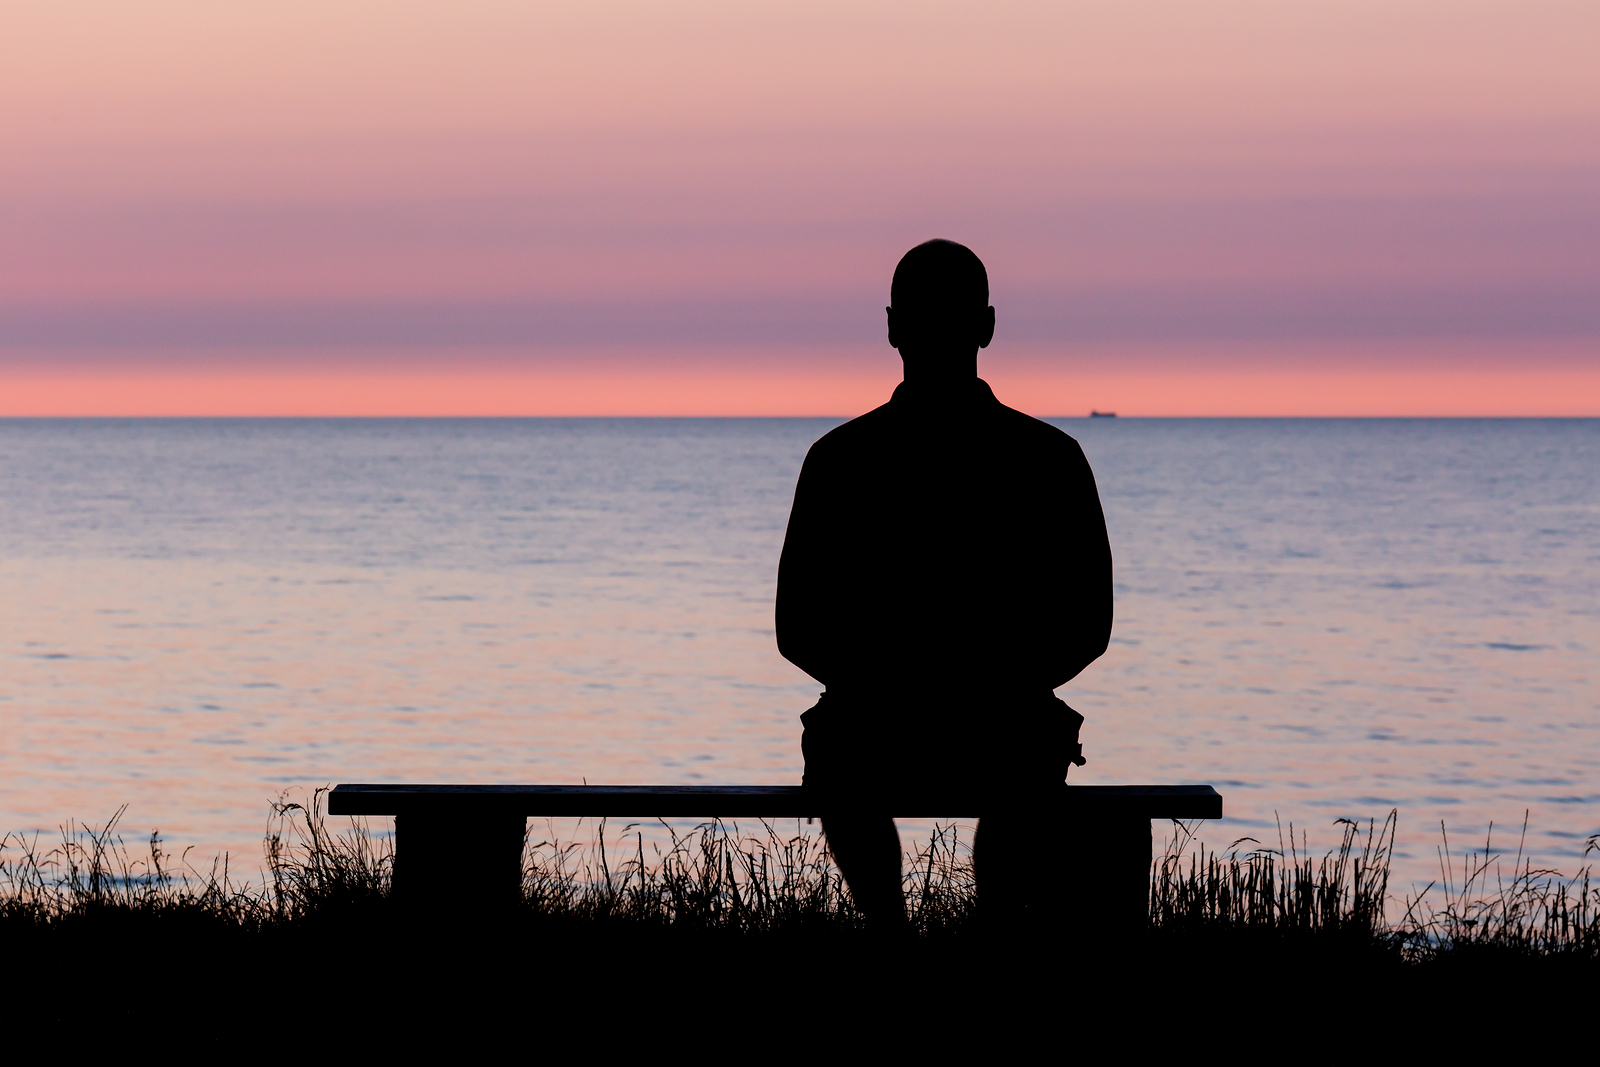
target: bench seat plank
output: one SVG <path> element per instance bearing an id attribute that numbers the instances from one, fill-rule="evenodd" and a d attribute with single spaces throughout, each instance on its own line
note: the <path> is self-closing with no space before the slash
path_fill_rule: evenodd
<path id="1" fill-rule="evenodd" d="M 518 814 L 531 817 L 736 818 L 798 818 L 818 815 L 818 804 L 801 786 L 724 785 L 716 786 L 654 785 L 475 785 L 426 784 L 339 784 L 329 793 L 328 810 L 331 815 L 380 816 L 427 813 L 431 815 Z M 1065 789 L 1066 803 L 1077 814 L 1156 819 L 1205 819 L 1222 817 L 1222 798 L 1210 785 L 1071 785 Z M 896 798 L 895 814 L 902 817 L 969 817 L 982 813 L 968 794 L 958 788 Z"/>

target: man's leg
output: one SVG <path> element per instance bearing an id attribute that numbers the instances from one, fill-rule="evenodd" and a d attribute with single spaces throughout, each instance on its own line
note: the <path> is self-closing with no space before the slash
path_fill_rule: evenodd
<path id="1" fill-rule="evenodd" d="M 822 817 L 822 826 L 829 850 L 847 882 L 853 899 L 872 927 L 882 930 L 897 930 L 907 923 L 903 893 L 901 844 L 893 818 L 879 815 L 840 814 Z"/>
<path id="2" fill-rule="evenodd" d="M 974 840 L 973 859 L 979 909 L 984 924 L 997 931 L 1026 932 L 1029 937 L 1055 939 L 1082 920 L 1074 911 L 1079 896 L 1067 880 L 1093 875 L 1078 862 L 1071 828 L 1062 824 L 1065 783 L 1070 765 L 1082 763 L 1080 731 L 1084 718 L 1052 694 L 1040 698 L 1023 701 L 1017 714 L 1019 732 L 976 734 L 971 743 L 981 774 L 989 783 L 990 814 L 980 820 Z"/>
<path id="3" fill-rule="evenodd" d="M 1034 937 L 1054 937 L 1071 918 L 1061 913 L 1070 895 L 1066 893 L 1066 841 L 1038 839 L 1042 810 L 996 813 L 980 819 L 974 840 L 973 860 L 980 915 L 984 924 L 996 933 L 1025 933 Z"/>
<path id="4" fill-rule="evenodd" d="M 1024 832 L 1027 825 L 1025 819 L 1015 815 L 992 814 L 980 819 L 974 836 L 973 865 L 981 919 L 987 927 L 1006 928 L 1016 924 L 1026 903 L 1027 885 Z"/>

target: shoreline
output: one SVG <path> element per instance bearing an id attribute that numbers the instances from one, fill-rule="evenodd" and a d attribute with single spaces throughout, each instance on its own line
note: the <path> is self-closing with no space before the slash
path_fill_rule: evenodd
<path id="1" fill-rule="evenodd" d="M 556 1045 L 609 1032 L 619 1013 L 666 1033 L 697 1019 L 728 1033 L 769 1033 L 787 1011 L 809 1005 L 887 1035 L 939 1004 L 959 1005 L 960 1026 L 1035 1027 L 1054 1035 L 1069 1017 L 1159 1003 L 1279 1013 L 1358 1000 L 1365 1030 L 1408 1041 L 1392 1012 L 1447 1012 L 1489 994 L 1498 1008 L 1555 1013 L 1580 1010 L 1600 973 L 1600 887 L 1530 867 L 1497 882 L 1492 854 L 1455 856 L 1470 881 L 1423 900 L 1395 900 L 1387 885 L 1395 815 L 1382 825 L 1342 820 L 1340 843 L 1323 853 L 1170 851 L 1153 864 L 1150 926 L 1129 936 L 1104 936 L 1096 914 L 1062 921 L 1063 886 L 1043 885 L 1019 927 L 987 924 L 976 897 L 969 849 L 948 826 L 905 869 L 913 936 L 892 939 L 864 927 L 818 834 L 738 835 L 713 822 L 653 855 L 613 843 L 528 842 L 521 900 L 496 904 L 469 891 L 422 909 L 396 895 L 387 839 L 359 825 L 337 832 L 326 824 L 319 792 L 308 806 L 277 803 L 267 838 L 268 882 L 241 883 L 220 863 L 203 877 L 181 868 L 153 836 L 140 852 L 119 839 L 115 825 L 71 829 L 51 852 L 7 838 L 0 853 L 0 936 L 31 979 L 14 985 L 5 1014 L 113 1038 L 149 1018 L 173 1016 L 194 1032 L 240 1036 L 257 1029 L 263 1013 L 293 1013 L 306 1033 L 337 1043 L 352 1039 L 354 1017 L 441 1039 L 548 1027 Z M 115 994 L 85 1022 L 82 998 L 108 978 Z"/>

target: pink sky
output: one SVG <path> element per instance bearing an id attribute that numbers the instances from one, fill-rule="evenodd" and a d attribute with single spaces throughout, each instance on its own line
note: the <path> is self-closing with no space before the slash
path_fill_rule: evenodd
<path id="1" fill-rule="evenodd" d="M 1600 81 L 1592 71 L 1600 12 L 1592 3 L 1229 2 L 847 5 L 290 3 L 243 8 L 194 3 L 30 5 L 0 21 L 0 414 L 851 414 L 881 401 L 898 374 L 879 321 L 894 260 L 910 245 L 935 234 L 968 242 L 989 264 L 1001 328 L 982 369 L 1008 401 L 1038 414 L 1411 414 L 1600 415 Z"/>

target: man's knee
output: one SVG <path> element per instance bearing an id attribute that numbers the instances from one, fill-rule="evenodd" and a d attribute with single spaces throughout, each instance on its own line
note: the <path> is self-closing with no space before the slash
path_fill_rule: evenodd
<path id="1" fill-rule="evenodd" d="M 844 863 L 856 861 L 886 866 L 891 860 L 897 871 L 900 863 L 898 832 L 892 818 L 886 815 L 841 813 L 822 817 L 822 827 L 824 836 L 836 859 Z"/>
<path id="2" fill-rule="evenodd" d="M 1063 843 L 1044 839 L 1041 835 L 1042 820 L 1035 814 L 1030 816 L 1018 815 L 996 815 L 981 819 L 974 840 L 974 870 L 980 888 L 1009 894 L 1030 886 L 1035 891 L 1048 892 L 1057 887 L 1064 873 Z"/>

